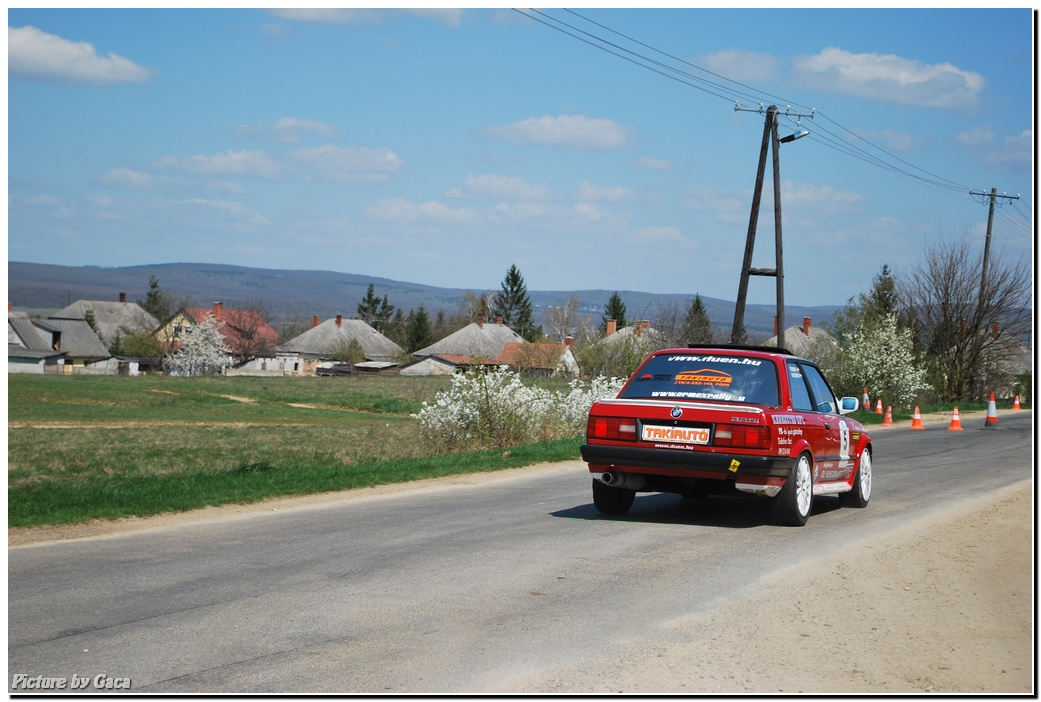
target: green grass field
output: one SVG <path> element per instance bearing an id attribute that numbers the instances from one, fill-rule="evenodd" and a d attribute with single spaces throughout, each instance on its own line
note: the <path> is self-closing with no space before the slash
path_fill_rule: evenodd
<path id="1" fill-rule="evenodd" d="M 578 458 L 578 438 L 513 449 L 438 457 L 424 447 L 411 414 L 451 384 L 449 379 L 394 376 L 339 378 L 142 378 L 9 375 L 8 380 L 9 416 L 9 526 L 72 523 L 188 510 L 216 504 L 247 503 L 278 496 L 310 494 L 460 473 L 494 470 L 537 462 Z"/>
<path id="2" fill-rule="evenodd" d="M 424 445 L 411 414 L 451 385 L 446 377 L 251 378 L 247 377 L 195 379 L 162 377 L 58 376 L 8 375 L 8 518 L 10 527 L 72 523 L 191 510 L 207 506 L 253 502 L 279 496 L 302 495 L 579 458 L 580 437 L 495 451 L 440 456 Z M 881 423 L 882 416 L 862 410 L 852 416 L 868 425 Z M 911 421 L 911 412 L 894 412 L 894 422 Z M 567 381 L 539 380 L 553 389 L 565 388 Z M 987 404 L 963 405 L 960 410 L 985 409 Z M 949 413 L 952 405 L 921 409 Z"/>

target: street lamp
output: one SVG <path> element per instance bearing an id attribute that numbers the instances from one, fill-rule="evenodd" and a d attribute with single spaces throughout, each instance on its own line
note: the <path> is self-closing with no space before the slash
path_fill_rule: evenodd
<path id="1" fill-rule="evenodd" d="M 783 144 L 788 143 L 804 137 L 811 133 L 807 130 L 803 129 L 795 133 L 782 138 L 778 141 Z"/>

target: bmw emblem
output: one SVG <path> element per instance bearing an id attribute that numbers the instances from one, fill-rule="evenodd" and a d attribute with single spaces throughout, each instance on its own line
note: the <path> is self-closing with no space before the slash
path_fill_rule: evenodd
<path id="1" fill-rule="evenodd" d="M 681 418 L 682 413 L 682 409 L 678 407 L 674 407 L 671 411 L 671 416 L 675 419 Z"/>

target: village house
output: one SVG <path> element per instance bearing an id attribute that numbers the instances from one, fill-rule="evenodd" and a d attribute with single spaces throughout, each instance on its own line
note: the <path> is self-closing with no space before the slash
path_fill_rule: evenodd
<path id="1" fill-rule="evenodd" d="M 320 323 L 316 314 L 312 328 L 274 348 L 287 374 L 314 375 L 320 372 L 319 368 L 332 366 L 337 361 L 346 362 L 352 341 L 357 342 L 366 360 L 353 364 L 358 371 L 377 373 L 392 372 L 397 366 L 397 361 L 405 352 L 400 346 L 360 319 L 345 319 L 340 315 Z"/>
<path id="2" fill-rule="evenodd" d="M 121 292 L 118 297 L 118 301 L 79 300 L 51 315 L 49 319 L 85 320 L 92 317 L 96 331 L 104 344 L 111 350 L 120 347 L 123 340 L 130 336 L 153 333 L 159 326 L 159 321 L 138 304 L 126 302 L 126 294 Z"/>
<path id="3" fill-rule="evenodd" d="M 498 316 L 495 324 L 486 324 L 484 314 L 477 314 L 477 320 L 439 341 L 413 353 L 417 360 L 399 369 L 402 375 L 427 375 L 450 374 L 469 365 L 482 365 L 492 361 L 498 357 L 508 343 L 526 343 L 522 337 L 503 323 L 503 316 Z"/>
<path id="4" fill-rule="evenodd" d="M 235 369 L 242 371 L 256 370 L 263 373 L 269 365 L 276 365 L 277 361 L 273 350 L 280 340 L 278 332 L 256 311 L 225 309 L 222 302 L 215 302 L 212 308 L 199 307 L 183 308 L 160 326 L 156 333 L 164 354 L 174 353 L 179 346 L 179 335 L 186 328 L 202 322 L 211 317 L 222 323 L 220 329 L 225 344 L 230 351 L 232 375 Z"/>
<path id="5" fill-rule="evenodd" d="M 811 317 L 804 317 L 801 326 L 793 325 L 785 329 L 784 340 L 784 348 L 796 355 L 820 361 L 826 355 L 837 353 L 839 349 L 839 343 L 823 328 L 813 326 Z M 774 336 L 765 342 L 764 346 L 777 346 L 777 320 L 775 316 L 774 321 Z"/>
<path id="6" fill-rule="evenodd" d="M 115 372 L 97 364 L 111 358 L 110 353 L 93 329 L 84 320 L 43 320 L 29 318 L 25 313 L 9 311 L 8 327 L 9 331 L 8 373 L 47 373 L 62 374 Z"/>
<path id="7" fill-rule="evenodd" d="M 574 343 L 572 337 L 567 337 L 564 344 L 512 342 L 507 343 L 500 354 L 489 363 L 496 366 L 504 365 L 523 375 L 542 377 L 568 376 L 573 378 L 579 376 L 579 367 L 574 354 Z"/>

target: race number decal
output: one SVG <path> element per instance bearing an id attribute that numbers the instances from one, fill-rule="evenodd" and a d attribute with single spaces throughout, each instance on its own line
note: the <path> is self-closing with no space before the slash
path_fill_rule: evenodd
<path id="1" fill-rule="evenodd" d="M 843 461 L 847 461 L 850 457 L 851 440 L 850 437 L 850 429 L 848 423 L 843 420 L 839 420 L 840 444 L 840 459 Z"/>

